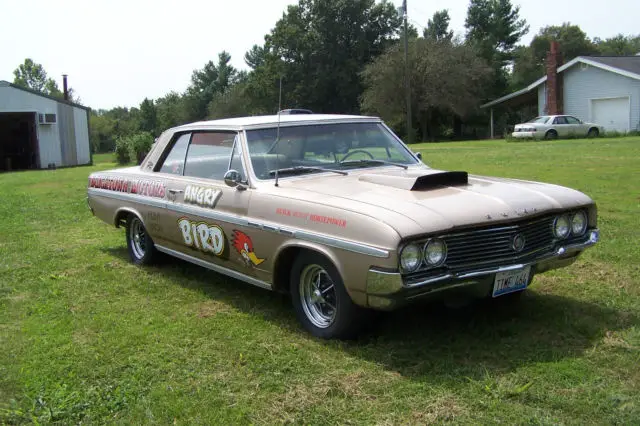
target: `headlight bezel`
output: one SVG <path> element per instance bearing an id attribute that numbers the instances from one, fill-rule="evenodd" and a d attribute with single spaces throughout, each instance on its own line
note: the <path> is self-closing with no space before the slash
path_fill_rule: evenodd
<path id="1" fill-rule="evenodd" d="M 554 219 L 553 226 L 553 234 L 555 238 L 563 240 L 567 239 L 571 235 L 571 231 L 572 225 L 571 217 L 568 213 L 564 213 L 559 215 Z M 567 224 L 567 231 L 565 235 L 560 235 L 558 232 L 558 223 L 561 219 L 565 219 Z"/>
<path id="2" fill-rule="evenodd" d="M 423 261 L 429 268 L 433 268 L 441 266 L 445 263 L 447 257 L 448 251 L 447 245 L 445 240 L 437 237 L 433 237 L 428 239 L 423 246 L 422 250 L 423 254 Z M 429 261 L 428 254 L 428 247 L 432 244 L 441 244 L 442 248 L 442 253 L 441 257 L 437 262 L 433 263 Z"/>
<path id="3" fill-rule="evenodd" d="M 415 272 L 419 269 L 422 264 L 423 260 L 423 253 L 421 248 L 419 244 L 413 243 L 408 243 L 401 249 L 398 257 L 398 261 L 401 272 L 406 273 L 411 273 Z M 417 261 L 415 267 L 410 268 L 406 267 L 403 261 L 403 256 L 409 248 L 413 249 L 414 247 L 417 251 L 417 255 L 416 259 Z"/>
<path id="4" fill-rule="evenodd" d="M 583 210 L 579 210 L 581 211 L 574 212 L 571 216 L 571 233 L 572 235 L 577 237 L 585 235 L 586 232 L 588 228 L 588 217 L 587 213 Z M 582 228 L 580 231 L 576 232 L 574 226 L 575 222 L 574 222 L 577 217 L 582 217 L 583 219 L 583 223 Z"/>

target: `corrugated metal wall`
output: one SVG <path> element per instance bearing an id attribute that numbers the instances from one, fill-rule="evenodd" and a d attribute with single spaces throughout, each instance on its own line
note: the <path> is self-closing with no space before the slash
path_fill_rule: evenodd
<path id="1" fill-rule="evenodd" d="M 91 163 L 91 158 L 89 137 L 88 116 L 87 111 L 78 108 L 74 108 L 75 135 L 76 141 L 77 164 L 82 165 Z"/>
<path id="2" fill-rule="evenodd" d="M 0 86 L 0 112 L 24 112 L 47 113 L 57 113 L 57 101 L 46 98 L 8 86 Z M 37 125 L 37 131 L 39 151 L 40 166 L 45 169 L 49 163 L 54 163 L 58 166 L 62 164 L 58 130 L 56 125 Z"/>
<path id="3" fill-rule="evenodd" d="M 68 104 L 58 103 L 57 108 L 57 125 L 59 132 L 59 136 L 61 152 L 62 164 L 64 166 L 68 166 L 77 165 L 77 154 L 75 132 L 74 108 Z"/>
<path id="4" fill-rule="evenodd" d="M 81 108 L 76 107 L 12 87 L 5 82 L 0 82 L 0 112 L 17 112 L 52 113 L 57 115 L 57 124 L 37 124 L 37 129 L 40 163 L 41 168 L 46 168 L 52 163 L 58 166 L 68 166 L 89 164 L 91 160 L 87 111 Z"/>

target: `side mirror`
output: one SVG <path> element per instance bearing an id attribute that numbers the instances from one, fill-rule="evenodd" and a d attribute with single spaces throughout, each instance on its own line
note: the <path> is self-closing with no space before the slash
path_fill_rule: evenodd
<path id="1" fill-rule="evenodd" d="M 418 159 L 422 160 L 422 154 L 419 152 L 414 152 L 414 154 Z"/>
<path id="2" fill-rule="evenodd" d="M 232 187 L 236 187 L 239 189 L 246 189 L 246 186 L 242 182 L 241 174 L 237 170 L 230 169 L 225 173 L 224 177 L 224 181 L 227 186 Z"/>

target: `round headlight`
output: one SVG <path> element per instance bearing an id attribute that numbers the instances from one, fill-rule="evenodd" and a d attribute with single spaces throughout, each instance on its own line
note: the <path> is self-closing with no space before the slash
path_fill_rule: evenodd
<path id="1" fill-rule="evenodd" d="M 584 234 L 587 228 L 587 222 L 588 224 L 586 213 L 581 211 L 573 215 L 572 220 L 572 233 L 576 236 L 580 236 Z"/>
<path id="2" fill-rule="evenodd" d="M 569 218 L 567 215 L 563 215 L 556 218 L 554 224 L 554 233 L 556 237 L 563 239 L 568 237 L 570 233 L 571 227 L 571 223 Z"/>
<path id="3" fill-rule="evenodd" d="M 409 244 L 403 248 L 400 254 L 400 265 L 404 273 L 405 272 L 414 272 L 420 266 L 422 254 L 420 249 L 417 245 L 413 244 Z"/>
<path id="4" fill-rule="evenodd" d="M 447 248 L 445 243 L 443 240 L 435 238 L 430 240 L 425 244 L 424 249 L 424 258 L 426 262 L 429 266 L 438 266 L 445 262 L 447 252 Z"/>

